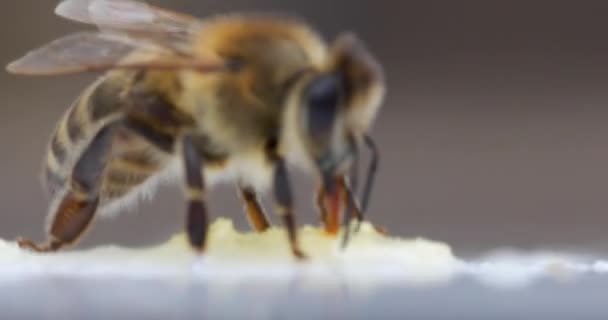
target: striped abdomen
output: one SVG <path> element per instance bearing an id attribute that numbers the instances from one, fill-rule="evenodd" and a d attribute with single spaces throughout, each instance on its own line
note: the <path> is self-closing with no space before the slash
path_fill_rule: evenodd
<path id="1" fill-rule="evenodd" d="M 65 190 L 73 187 L 72 180 L 75 165 L 86 150 L 94 146 L 93 140 L 100 130 L 125 117 L 125 111 L 136 103 L 130 93 L 137 78 L 136 74 L 115 74 L 101 79 L 90 86 L 65 114 L 58 124 L 49 144 L 44 171 L 46 187 L 54 199 Z M 169 160 L 169 155 L 162 153 L 129 130 L 122 123 L 111 128 L 109 151 L 100 156 L 104 160 L 90 161 L 103 163 L 103 171 L 98 173 L 83 173 L 97 176 L 94 180 L 96 192 L 102 207 L 112 201 L 123 197 L 164 168 Z"/>
<path id="2" fill-rule="evenodd" d="M 118 98 L 120 88 L 103 78 L 90 86 L 75 102 L 62 117 L 52 135 L 48 146 L 44 168 L 44 178 L 47 189 L 53 196 L 60 190 L 64 188 L 71 174 L 72 167 L 97 131 L 106 124 L 111 117 L 120 111 L 122 104 Z"/>

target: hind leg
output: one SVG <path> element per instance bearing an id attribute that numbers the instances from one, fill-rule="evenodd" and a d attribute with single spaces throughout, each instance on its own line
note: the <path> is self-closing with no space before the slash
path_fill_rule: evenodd
<path id="1" fill-rule="evenodd" d="M 110 124 L 100 130 L 78 160 L 72 171 L 71 179 L 67 184 L 66 191 L 57 195 L 59 197 L 58 203 L 51 211 L 52 218 L 48 227 L 48 239 L 46 243 L 38 244 L 26 239 L 18 239 L 20 247 L 40 252 L 52 252 L 77 242 L 91 224 L 97 211 L 99 200 L 98 194 L 101 176 L 105 167 L 111 148 L 112 137 L 116 124 Z"/>
<path id="2" fill-rule="evenodd" d="M 26 239 L 18 239 L 18 245 L 22 248 L 24 248 L 39 252 L 49 252 L 56 251 L 68 245 L 76 243 L 81 236 L 92 222 L 97 208 L 98 202 L 97 198 L 92 197 L 72 191 L 69 191 L 61 200 L 49 229 L 49 233 L 47 242 L 42 244 L 37 244 L 30 240 Z"/>
<path id="3" fill-rule="evenodd" d="M 287 230 L 288 237 L 290 248 L 294 257 L 299 260 L 307 259 L 306 254 L 301 250 L 297 235 L 297 229 L 293 212 L 293 207 L 294 207 L 290 183 L 289 181 L 286 163 L 282 158 L 276 157 L 275 162 L 274 184 L 273 186 L 277 208 L 277 213 L 280 215 Z"/>

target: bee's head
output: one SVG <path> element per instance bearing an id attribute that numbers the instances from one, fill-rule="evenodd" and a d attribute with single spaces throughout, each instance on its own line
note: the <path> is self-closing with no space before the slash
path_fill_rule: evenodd
<path id="1" fill-rule="evenodd" d="M 338 175 L 345 174 L 356 154 L 357 146 L 368 131 L 374 119 L 384 94 L 384 83 L 382 71 L 379 65 L 353 35 L 339 37 L 329 53 L 327 65 L 320 70 L 311 70 L 300 76 L 290 92 L 286 114 L 284 135 L 291 136 L 284 140 L 284 148 L 300 150 L 299 158 L 305 158 L 310 165 L 317 169 L 323 179 L 327 182 Z"/>

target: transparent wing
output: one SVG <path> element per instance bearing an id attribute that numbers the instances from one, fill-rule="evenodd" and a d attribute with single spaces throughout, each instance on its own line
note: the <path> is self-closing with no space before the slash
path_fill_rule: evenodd
<path id="1" fill-rule="evenodd" d="M 197 30 L 200 25 L 200 20 L 191 16 L 170 11 L 149 5 L 143 2 L 128 0 L 65 0 L 59 4 L 55 11 L 57 15 L 72 20 L 97 26 L 104 32 L 118 34 L 141 40 L 146 40 L 181 51 L 188 51 L 189 40 L 193 32 Z"/>
<path id="2" fill-rule="evenodd" d="M 104 71 L 112 69 L 177 69 L 181 68 L 194 69 L 202 71 L 224 71 L 226 67 L 222 61 L 204 61 L 187 57 L 173 57 L 169 59 L 162 59 L 163 47 L 143 46 L 128 39 L 96 32 L 84 32 L 63 37 L 29 53 L 8 65 L 7 70 L 12 73 L 26 75 L 55 75 L 99 71 Z M 149 57 L 138 59 L 129 59 L 125 58 L 135 50 L 142 53 L 142 57 Z M 145 55 L 146 51 L 155 54 Z"/>

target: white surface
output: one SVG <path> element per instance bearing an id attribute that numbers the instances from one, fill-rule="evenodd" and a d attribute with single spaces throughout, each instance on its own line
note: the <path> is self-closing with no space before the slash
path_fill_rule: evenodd
<path id="1" fill-rule="evenodd" d="M 504 287 L 523 286 L 535 280 L 548 278 L 566 281 L 585 275 L 608 275 L 608 261 L 556 254 L 501 254 L 474 261 L 466 261 L 456 258 L 447 244 L 423 239 L 401 239 L 379 235 L 369 224 L 364 224 L 360 233 L 354 237 L 345 252 L 339 249 L 340 238 L 332 238 L 317 228 L 305 227 L 300 230 L 301 243 L 310 260 L 304 263 L 295 263 L 287 247 L 286 237 L 283 229 L 273 229 L 262 234 L 237 232 L 229 220 L 219 220 L 211 226 L 208 249 L 203 257 L 195 256 L 188 246 L 184 235 L 178 235 L 168 242 L 159 246 L 145 249 L 129 249 L 113 246 L 105 246 L 90 250 L 42 254 L 31 253 L 20 249 L 12 242 L 0 241 L 0 281 L 17 281 L 34 276 L 55 275 L 85 277 L 119 277 L 173 279 L 180 281 L 191 279 L 201 279 L 226 282 L 242 279 L 283 279 L 303 274 L 308 281 L 328 284 L 334 279 L 346 280 L 349 284 L 364 287 L 401 283 L 419 285 L 447 283 L 459 277 L 466 277 L 487 285 Z"/>

